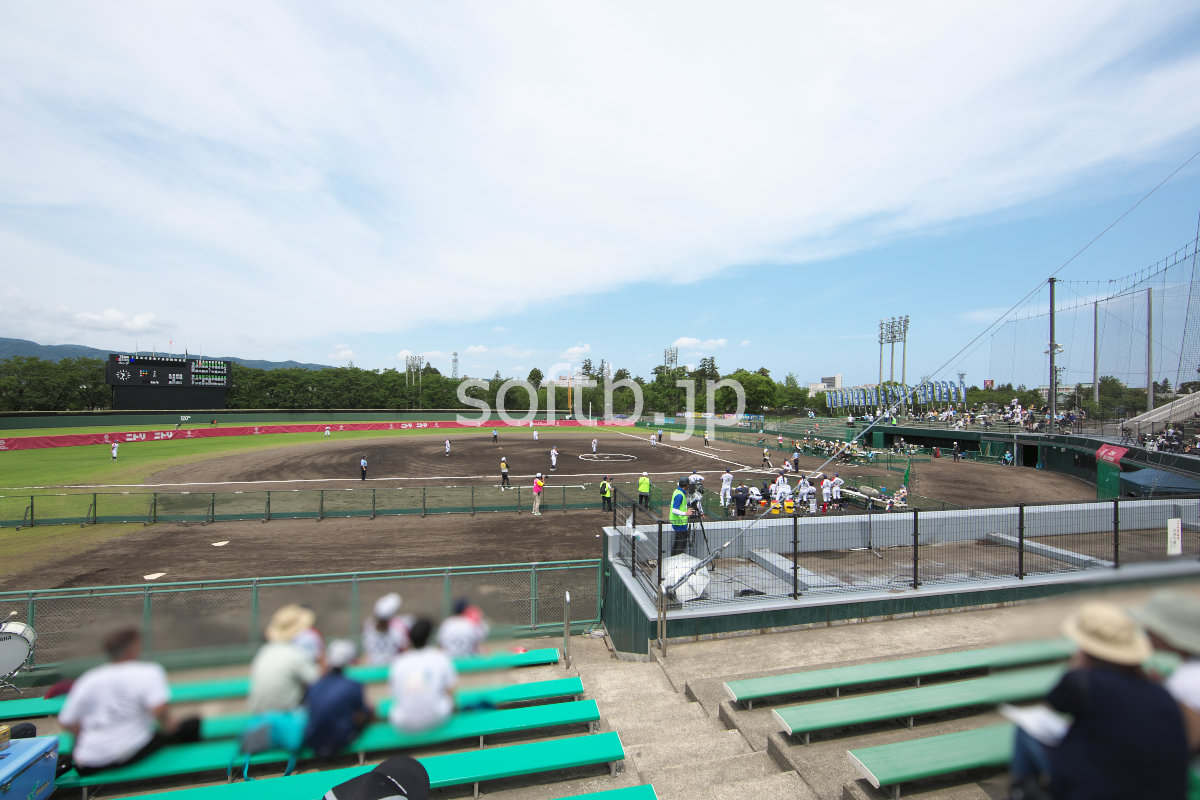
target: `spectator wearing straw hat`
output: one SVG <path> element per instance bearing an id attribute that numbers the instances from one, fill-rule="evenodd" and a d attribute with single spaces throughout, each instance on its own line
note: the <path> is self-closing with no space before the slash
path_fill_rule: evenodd
<path id="1" fill-rule="evenodd" d="M 1193 594 L 1173 589 L 1161 589 L 1151 595 L 1144 609 L 1134 614 L 1147 631 L 1156 650 L 1172 652 L 1182 657 L 1184 662 L 1175 669 L 1165 683 L 1165 687 L 1180 705 L 1187 731 L 1189 753 L 1200 753 L 1200 599 Z"/>
<path id="2" fill-rule="evenodd" d="M 304 735 L 304 744 L 312 749 L 317 757 L 330 757 L 355 738 L 373 716 L 372 710 L 365 700 L 363 684 L 345 676 L 344 669 L 353 662 L 357 654 L 354 643 L 343 639 L 330 642 L 327 650 L 328 672 L 309 688 L 306 700 L 308 719 Z"/>
<path id="3" fill-rule="evenodd" d="M 291 603 L 279 608 L 272 617 L 265 631 L 266 643 L 260 647 L 251 664 L 250 687 L 247 699 L 248 710 L 255 714 L 273 710 L 286 711 L 301 706 L 305 692 L 320 676 L 319 664 L 302 648 L 294 643 L 297 637 L 313 626 L 315 615 L 313 611 L 297 604 Z"/>
<path id="4" fill-rule="evenodd" d="M 372 615 L 364 621 L 362 639 L 364 662 L 373 665 L 389 664 L 395 656 L 407 649 L 410 645 L 408 621 L 398 614 L 402 605 L 402 596 L 393 592 L 384 595 L 377 599 L 374 605 Z"/>
<path id="5" fill-rule="evenodd" d="M 1150 640 L 1127 612 L 1110 603 L 1088 602 L 1063 624 L 1063 632 L 1078 648 L 1070 663 L 1070 669 L 1045 699 L 1054 710 L 1074 717 L 1071 725 L 1057 745 L 1045 744 L 1018 727 L 1010 772 L 1015 787 L 1010 797 L 1036 797 L 1048 785 L 1055 800 L 1122 800 L 1128 798 L 1184 798 L 1189 760 L 1183 718 L 1175 701 L 1165 689 L 1147 678 L 1140 666 L 1152 652 Z"/>

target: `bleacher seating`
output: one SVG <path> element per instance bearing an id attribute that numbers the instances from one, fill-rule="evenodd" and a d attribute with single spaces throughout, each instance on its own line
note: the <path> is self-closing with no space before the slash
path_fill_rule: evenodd
<path id="1" fill-rule="evenodd" d="M 554 664 L 559 662 L 558 648 L 541 648 L 523 652 L 504 652 L 454 660 L 455 668 L 461 674 Z M 171 685 L 171 703 L 193 703 L 244 697 L 249 691 L 249 676 L 177 683 Z M 0 720 L 30 719 L 57 715 L 65 701 L 65 695 L 52 698 L 20 698 L 0 701 Z M 372 665 L 351 667 L 347 671 L 347 676 L 364 683 L 386 682 L 388 665 Z"/>
<path id="2" fill-rule="evenodd" d="M 617 732 L 601 733 L 423 757 L 418 759 L 427 769 L 432 789 L 474 784 L 477 797 L 479 783 L 490 780 L 551 772 L 570 768 L 606 764 L 615 771 L 615 764 L 625 758 L 624 750 Z M 295 775 L 179 790 L 145 796 L 173 800 L 291 800 L 322 797 L 330 788 L 373 768 L 369 766 L 357 766 Z M 643 793 L 634 797 L 654 797 Z"/>
<path id="3" fill-rule="evenodd" d="M 1008 671 L 990 676 L 923 687 L 785 707 L 773 711 L 790 735 L 803 734 L 806 745 L 812 733 L 834 728 L 893 719 L 906 719 L 910 721 L 916 716 L 957 709 L 1036 699 L 1044 696 L 1058 681 L 1065 669 L 1062 665 Z"/>
<path id="4" fill-rule="evenodd" d="M 840 697 L 840 689 L 892 681 L 914 679 L 948 673 L 1019 666 L 1067 659 L 1074 648 L 1067 639 L 1050 639 L 1016 643 L 928 656 L 872 663 L 726 682 L 724 686 L 729 697 L 752 708 L 755 701 L 825 690 L 837 690 Z"/>
<path id="5" fill-rule="evenodd" d="M 583 692 L 582 680 L 577 677 L 564 678 L 487 687 L 477 687 L 458 690 L 455 694 L 457 708 L 469 708 L 484 705 L 498 706 L 539 701 L 556 700 L 569 697 L 580 698 Z M 201 740 L 230 739 L 236 737 L 253 715 L 248 713 L 203 718 L 201 725 Z M 59 753 L 69 753 L 73 748 L 73 737 L 65 732 L 59 734 L 60 745 Z M 385 699 L 377 705 L 376 716 L 386 718 L 391 703 L 390 699 Z"/>

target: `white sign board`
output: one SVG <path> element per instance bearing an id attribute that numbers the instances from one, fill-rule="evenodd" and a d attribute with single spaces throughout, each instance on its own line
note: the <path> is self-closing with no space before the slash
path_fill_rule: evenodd
<path id="1" fill-rule="evenodd" d="M 1182 526 L 1180 518 L 1172 518 L 1167 520 L 1167 556 L 1176 556 L 1182 554 Z"/>

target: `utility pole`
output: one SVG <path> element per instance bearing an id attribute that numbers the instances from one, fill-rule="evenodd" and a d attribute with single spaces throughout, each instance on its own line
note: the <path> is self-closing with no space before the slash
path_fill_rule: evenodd
<path id="1" fill-rule="evenodd" d="M 1100 398 L 1099 393 L 1099 350 L 1100 346 L 1099 341 L 1098 316 L 1098 301 L 1094 301 L 1094 341 L 1093 364 L 1093 402 L 1098 406 Z"/>
<path id="2" fill-rule="evenodd" d="M 1049 397 L 1050 429 L 1054 430 L 1057 408 L 1057 371 L 1055 367 L 1055 357 L 1061 350 L 1055 340 L 1055 287 L 1056 279 L 1052 277 L 1049 280 L 1049 308 L 1050 340 L 1048 344 L 1049 364 Z"/>
<path id="3" fill-rule="evenodd" d="M 1147 404 L 1146 411 L 1154 411 L 1153 353 L 1153 311 L 1152 288 L 1148 286 L 1147 291 Z"/>

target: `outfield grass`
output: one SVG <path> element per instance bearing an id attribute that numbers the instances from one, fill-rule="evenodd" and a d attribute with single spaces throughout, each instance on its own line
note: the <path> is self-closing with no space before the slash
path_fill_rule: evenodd
<path id="1" fill-rule="evenodd" d="M 85 487 L 89 485 L 137 485 L 145 482 L 152 474 L 175 465 L 193 463 L 226 455 L 313 443 L 324 438 L 320 433 L 289 433 L 120 443 L 118 462 L 112 463 L 109 444 L 7 451 L 0 452 L 0 491 L 58 488 Z M 341 431 L 336 435 L 339 440 L 360 440 L 403 436 L 444 435 L 446 431 L 435 429 L 389 431 Z M 118 429 L 102 429 L 91 432 L 108 433 L 132 429 L 123 427 Z"/>

